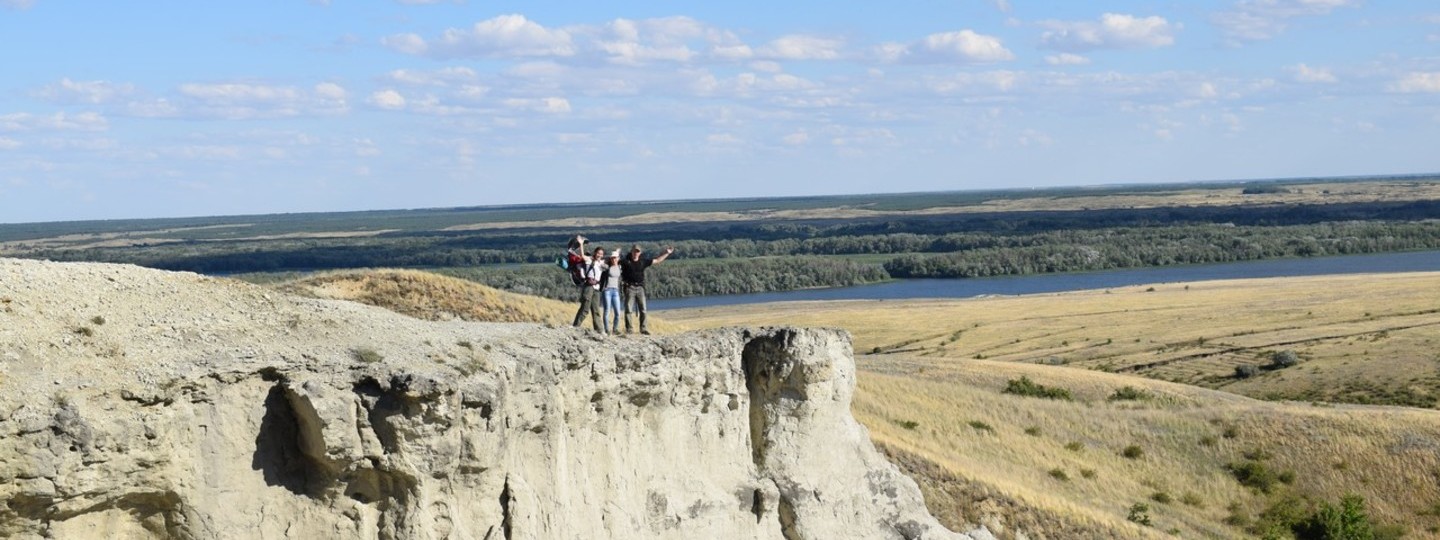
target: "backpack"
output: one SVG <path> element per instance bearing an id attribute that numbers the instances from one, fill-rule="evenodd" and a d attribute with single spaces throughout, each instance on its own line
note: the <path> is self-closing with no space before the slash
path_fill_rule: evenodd
<path id="1" fill-rule="evenodd" d="M 584 260 L 576 261 L 570 260 L 577 257 L 571 253 L 566 256 L 556 260 L 556 265 L 562 269 L 568 271 L 573 285 L 578 286 L 587 285 L 587 277 L 585 271 L 584 265 L 580 264 Z"/>

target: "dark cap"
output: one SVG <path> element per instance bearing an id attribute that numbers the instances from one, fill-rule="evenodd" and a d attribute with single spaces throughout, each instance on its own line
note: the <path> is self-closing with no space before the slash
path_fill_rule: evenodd
<path id="1" fill-rule="evenodd" d="M 639 252 L 643 251 L 640 245 L 636 244 L 631 247 L 631 251 L 634 252 Z"/>

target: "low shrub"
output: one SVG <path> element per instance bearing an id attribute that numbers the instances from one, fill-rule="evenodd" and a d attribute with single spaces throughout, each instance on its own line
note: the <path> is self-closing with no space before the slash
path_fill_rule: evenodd
<path id="1" fill-rule="evenodd" d="M 1034 382 L 1025 375 L 1020 378 L 1009 380 L 1003 393 L 1023 396 L 1070 401 L 1074 400 L 1068 389 L 1047 387 Z"/>
<path id="2" fill-rule="evenodd" d="M 1149 512 L 1150 508 L 1146 503 L 1134 503 L 1129 509 L 1126 520 L 1145 526 L 1152 526 L 1152 521 Z"/>
<path id="3" fill-rule="evenodd" d="M 1136 445 L 1131 445 L 1126 447 L 1121 451 L 1120 455 L 1128 459 L 1138 459 L 1143 457 L 1144 453 L 1143 449 Z"/>
<path id="4" fill-rule="evenodd" d="M 1148 400 L 1153 398 L 1153 395 L 1146 391 L 1130 386 L 1125 386 L 1116 390 L 1106 399 L 1110 401 L 1125 401 Z"/>
<path id="5" fill-rule="evenodd" d="M 1068 482 L 1070 480 L 1067 473 L 1063 470 L 1059 468 L 1055 468 L 1048 471 L 1048 475 L 1053 478 L 1060 481 L 1064 482 Z"/>

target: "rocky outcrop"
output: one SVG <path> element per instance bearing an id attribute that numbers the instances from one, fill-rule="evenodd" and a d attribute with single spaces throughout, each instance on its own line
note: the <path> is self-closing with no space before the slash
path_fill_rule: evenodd
<path id="1" fill-rule="evenodd" d="M 703 538 L 810 539 L 861 538 L 969 538 L 946 530 L 928 515 L 915 484 L 879 455 L 848 411 L 855 376 L 848 336 L 839 331 L 783 329 L 714 331 L 643 339 L 604 339 L 590 332 L 541 326 L 421 321 L 356 304 L 288 297 L 241 283 L 113 265 L 45 263 L 0 259 L 0 536 L 21 538 L 458 538 L 491 539 Z"/>

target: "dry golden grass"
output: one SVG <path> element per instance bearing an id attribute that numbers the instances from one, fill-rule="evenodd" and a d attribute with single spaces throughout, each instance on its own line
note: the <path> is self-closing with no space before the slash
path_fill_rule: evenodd
<path id="1" fill-rule="evenodd" d="M 878 443 L 930 461 L 945 472 L 1019 503 L 999 516 L 1010 529 L 1019 524 L 1032 538 L 1161 538 L 1160 532 L 1178 528 L 1181 537 L 1229 538 L 1244 536 L 1245 530 L 1224 523 L 1233 503 L 1252 519 L 1267 504 L 1268 496 L 1241 486 L 1225 466 L 1245 460 L 1244 453 L 1261 450 L 1273 456 L 1263 461 L 1270 470 L 1294 472 L 1293 485 L 1279 485 L 1276 493 L 1294 493 L 1333 501 L 1350 492 L 1364 496 L 1373 517 L 1383 523 L 1402 524 L 1418 539 L 1440 525 L 1440 517 L 1424 514 L 1440 500 L 1440 412 L 1367 406 L 1316 407 L 1302 404 L 1262 402 L 1221 392 L 1128 376 L 1047 366 L 970 360 L 937 365 L 928 359 L 891 357 L 884 366 L 870 365 L 863 371 L 853 411 Z M 952 522 L 984 520 L 985 505 L 964 500 L 937 507 L 945 483 L 912 468 L 926 477 L 919 478 L 934 511 Z M 1008 380 L 1022 376 L 1044 385 L 1069 389 L 1076 398 L 1071 402 L 1002 394 Z M 1126 522 L 1129 506 L 1147 502 L 1155 524 L 1148 529 Z M 1107 401 L 1107 397 L 1125 385 L 1141 389 L 1153 397 L 1138 401 Z M 1144 453 L 1138 460 L 1122 457 L 1123 448 L 1134 445 Z M 1173 502 L 1161 505 L 1150 498 L 1157 493 L 1167 493 Z M 1050 520 L 1037 530 L 1036 515 L 1058 517 Z M 1057 480 L 1050 471 L 1061 470 L 1068 480 Z"/>
<path id="2" fill-rule="evenodd" d="M 507 292 L 466 280 L 417 270 L 367 270 L 323 273 L 273 285 L 282 291 L 317 298 L 348 300 L 384 308 L 413 317 L 431 320 L 459 320 L 493 322 L 534 322 L 559 326 L 571 324 L 577 308 L 574 304 L 538 297 Z M 651 319 L 652 330 L 663 333 L 677 331 L 677 325 Z"/>
<path id="3" fill-rule="evenodd" d="M 1262 398 L 1433 406 L 1440 393 L 1440 272 L 1199 282 L 1015 297 L 945 300 L 817 302 L 666 311 L 667 318 L 700 326 L 775 324 L 842 327 L 854 334 L 856 351 L 916 355 L 937 360 L 978 359 L 1057 364 L 1106 371 L 1134 373 L 1153 378 L 1204 386 Z M 1233 376 L 1238 365 L 1268 366 L 1271 354 L 1293 349 L 1302 361 L 1296 368 L 1262 371 L 1257 376 L 1242 380 Z"/>
<path id="4" fill-rule="evenodd" d="M 1234 395 L 1358 398 L 1380 401 L 1440 396 L 1440 273 L 1338 276 L 1156 285 L 1070 293 L 963 300 L 812 302 L 667 311 L 667 317 L 695 327 L 771 324 L 844 327 L 852 332 L 858 352 L 861 368 L 854 413 L 921 483 L 934 510 L 954 523 L 992 516 L 1048 538 L 1143 538 L 1178 528 L 1181 537 L 1240 538 L 1246 531 L 1224 523 L 1233 503 L 1250 519 L 1268 503 L 1266 496 L 1240 486 L 1225 466 L 1258 449 L 1273 456 L 1263 461 L 1271 470 L 1294 472 L 1294 484 L 1279 491 L 1333 501 L 1348 493 L 1361 494 L 1379 521 L 1404 525 L 1414 538 L 1440 537 L 1440 411 L 1410 408 L 1265 402 Z M 1074 403 L 1002 394 L 1007 381 L 1024 375 L 1042 384 L 1071 390 Z M 1232 377 L 1236 364 L 1266 364 L 1268 352 L 1288 349 L 1299 352 L 1301 365 L 1238 381 Z M 1149 503 L 1155 527 L 1139 527 L 1124 521 L 1131 504 Z M 1105 398 L 1124 385 L 1145 390 L 1153 399 L 1111 402 Z M 1141 448 L 1144 457 L 1132 460 L 1119 455 L 1130 444 Z M 1135 374 L 1210 386 L 1227 392 L 1143 378 Z M 1174 500 L 1167 505 L 1149 499 L 1162 491 Z"/>

